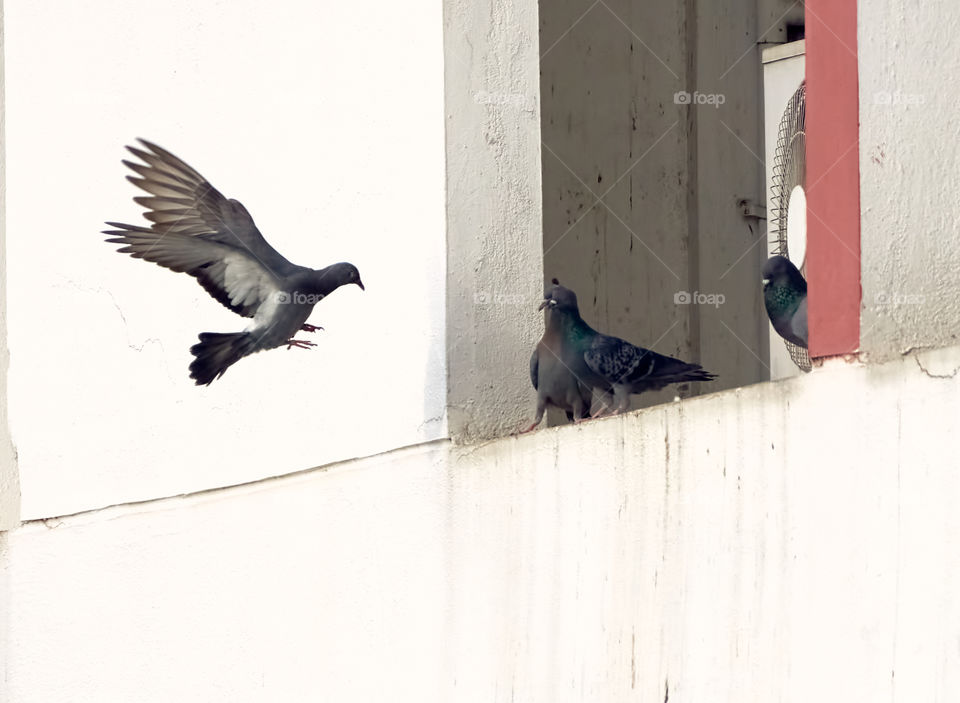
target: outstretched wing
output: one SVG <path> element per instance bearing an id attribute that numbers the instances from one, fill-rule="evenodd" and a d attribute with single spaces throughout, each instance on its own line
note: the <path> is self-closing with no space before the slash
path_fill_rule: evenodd
<path id="1" fill-rule="evenodd" d="M 139 139 L 147 150 L 130 146 L 126 148 L 144 163 L 123 160 L 124 164 L 140 176 L 127 176 L 133 184 L 151 195 L 133 198 L 136 202 L 148 209 L 143 216 L 153 223 L 151 230 L 161 234 L 178 234 L 206 239 L 242 250 L 277 277 L 289 275 L 298 269 L 266 242 L 247 210 L 239 201 L 226 198 L 199 173 L 175 155 L 148 141 Z"/>
<path id="2" fill-rule="evenodd" d="M 104 231 L 111 237 L 105 241 L 125 245 L 117 251 L 153 262 L 177 272 L 185 272 L 196 278 L 209 294 L 232 311 L 245 317 L 252 317 L 263 303 L 282 294 L 278 278 L 244 250 L 213 240 L 174 231 L 163 232 L 151 229 L 118 223 L 106 223 L 119 229 Z"/>
<path id="3" fill-rule="evenodd" d="M 634 345 L 621 339 L 606 335 L 597 335 L 584 355 L 585 362 L 591 370 L 612 384 L 629 386 L 638 390 L 661 388 L 671 383 L 712 380 L 715 376 L 705 371 L 698 364 L 691 364 Z"/>

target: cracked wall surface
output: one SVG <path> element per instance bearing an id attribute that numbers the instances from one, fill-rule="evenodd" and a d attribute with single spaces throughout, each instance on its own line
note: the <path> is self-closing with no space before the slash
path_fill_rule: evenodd
<path id="1" fill-rule="evenodd" d="M 960 346 L 866 366 L 834 359 L 801 378 L 726 391 L 611 418 L 468 446 L 441 441 L 240 487 L 30 523 L 0 537 L 0 597 L 15 607 L 0 609 L 0 684 L 10 703 L 59 700 L 182 700 L 505 701 L 664 700 L 671 700 L 893 703 L 956 699 L 960 693 L 960 603 L 960 516 L 955 434 L 960 405 Z"/>
<path id="2" fill-rule="evenodd" d="M 165 5 L 122 10 L 101 1 L 73 7 L 18 2 L 6 3 L 6 262 L 10 425 L 18 452 L 24 518 L 40 518 L 249 481 L 446 436 L 445 209 L 443 22 L 441 5 L 410 8 L 361 5 L 322 6 L 300 0 L 243 8 L 175 0 Z M 144 223 L 122 160 L 136 137 L 147 138 L 183 158 L 225 195 L 242 201 L 271 245 L 294 263 L 319 268 L 340 260 L 357 264 L 367 289 L 345 286 L 317 305 L 309 322 L 325 327 L 311 337 L 317 349 L 272 350 L 245 358 L 209 387 L 196 387 L 187 374 L 198 333 L 242 331 L 251 322 L 226 310 L 190 278 L 120 254 L 103 241 L 104 220 Z M 0 435 L 0 466 L 9 446 Z"/>
<path id="3" fill-rule="evenodd" d="M 861 348 L 872 359 L 882 360 L 911 350 L 952 345 L 960 341 L 960 235 L 960 204 L 956 196 L 956 165 L 960 155 L 956 143 L 960 88 L 956 81 L 943 79 L 960 71 L 960 53 L 950 50 L 960 29 L 960 6 L 950 0 L 934 0 L 923 5 L 922 12 L 906 0 L 885 0 L 858 3 L 862 284 Z M 902 41 L 904 36 L 922 36 L 924 41 Z"/>

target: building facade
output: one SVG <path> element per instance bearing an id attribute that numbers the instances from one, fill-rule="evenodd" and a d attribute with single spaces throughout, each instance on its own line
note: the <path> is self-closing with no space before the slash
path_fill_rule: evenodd
<path id="1" fill-rule="evenodd" d="M 448 1 L 410 6 L 166 4 L 150 8 L 98 3 L 76 8 L 5 0 L 3 22 L 3 301 L 0 330 L 0 701 L 407 701 L 950 700 L 960 694 L 960 516 L 955 434 L 960 427 L 960 271 L 955 134 L 960 90 L 952 80 L 960 7 L 950 2 L 744 1 L 722 11 L 684 0 L 656 5 Z M 248 208 L 266 237 L 292 261 L 317 266 L 345 259 L 358 265 L 368 290 L 340 290 L 316 307 L 317 350 L 273 350 L 244 360 L 209 388 L 194 388 L 186 371 L 197 332 L 238 330 L 243 323 L 182 276 L 116 255 L 98 233 L 104 220 L 138 221 L 121 163 L 123 145 L 139 135 L 167 147 Z M 769 336 L 758 288 L 767 230 L 741 203 L 765 201 L 761 51 L 788 40 L 799 24 L 806 32 L 811 373 L 771 382 Z M 717 385 L 635 399 L 635 413 L 513 436 L 534 412 L 526 362 L 543 326 L 536 307 L 553 275 L 574 287 L 595 326 L 718 371 Z M 724 295 L 715 308 L 674 302 L 679 291 Z M 725 98 L 687 104 L 677 93 Z"/>

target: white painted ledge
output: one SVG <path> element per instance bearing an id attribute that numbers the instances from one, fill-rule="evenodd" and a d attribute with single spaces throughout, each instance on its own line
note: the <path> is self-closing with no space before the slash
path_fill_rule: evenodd
<path id="1" fill-rule="evenodd" d="M 669 700 L 892 701 L 953 700 L 960 694 L 960 602 L 960 519 L 955 451 L 960 404 L 960 347 L 869 366 L 834 361 L 802 378 L 747 387 L 584 424 L 464 447 L 441 441 L 307 473 L 204 494 L 25 525 L 0 539 L 0 625 L 0 677 L 10 701 L 86 700 L 603 701 Z"/>

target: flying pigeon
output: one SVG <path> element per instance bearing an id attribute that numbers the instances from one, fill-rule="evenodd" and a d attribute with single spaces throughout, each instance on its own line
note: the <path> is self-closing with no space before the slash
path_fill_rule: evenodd
<path id="1" fill-rule="evenodd" d="M 147 227 L 111 222 L 105 224 L 118 229 L 104 231 L 108 242 L 125 245 L 117 250 L 194 277 L 212 297 L 235 313 L 253 320 L 244 331 L 232 333 L 200 333 L 198 343 L 191 347 L 190 377 L 199 385 L 209 385 L 245 355 L 282 346 L 308 348 L 315 346 L 311 341 L 292 339 L 299 330 L 311 332 L 321 328 L 305 324 L 315 304 L 342 285 L 355 284 L 364 289 L 356 266 L 342 262 L 317 270 L 292 264 L 269 245 L 240 201 L 225 198 L 199 173 L 171 153 L 141 138 L 145 150 L 130 146 L 126 148 L 144 163 L 122 162 L 141 177 L 128 176 L 128 180 L 151 196 L 134 197 L 134 201 L 148 209 L 143 216 L 153 224 Z"/>
<path id="2" fill-rule="evenodd" d="M 592 393 L 590 387 L 579 381 L 572 371 L 566 366 L 562 358 L 563 350 L 563 316 L 553 308 L 548 308 L 548 301 L 544 300 L 538 309 L 547 308 L 545 331 L 535 348 L 530 360 L 530 375 L 533 386 L 537 393 L 536 415 L 532 424 L 521 433 L 530 432 L 538 426 L 542 420 L 547 405 L 553 405 L 566 411 L 568 419 L 578 422 L 591 414 Z M 553 284 L 558 284 L 557 279 L 553 279 Z"/>
<path id="3" fill-rule="evenodd" d="M 619 414 L 629 409 L 630 395 L 650 390 L 659 390 L 670 384 L 713 380 L 717 376 L 704 370 L 700 365 L 688 363 L 636 346 L 619 338 L 602 334 L 594 330 L 581 318 L 575 293 L 557 283 L 554 278 L 554 285 L 547 294 L 543 303 L 559 321 L 562 351 L 560 357 L 565 366 L 578 381 L 590 388 L 613 393 L 613 414 Z"/>
<path id="4" fill-rule="evenodd" d="M 781 337 L 794 344 L 804 348 L 808 348 L 807 302 L 807 284 L 803 276 L 793 263 L 785 257 L 777 255 L 768 259 L 762 268 L 763 294 L 766 310 L 774 328 Z"/>

